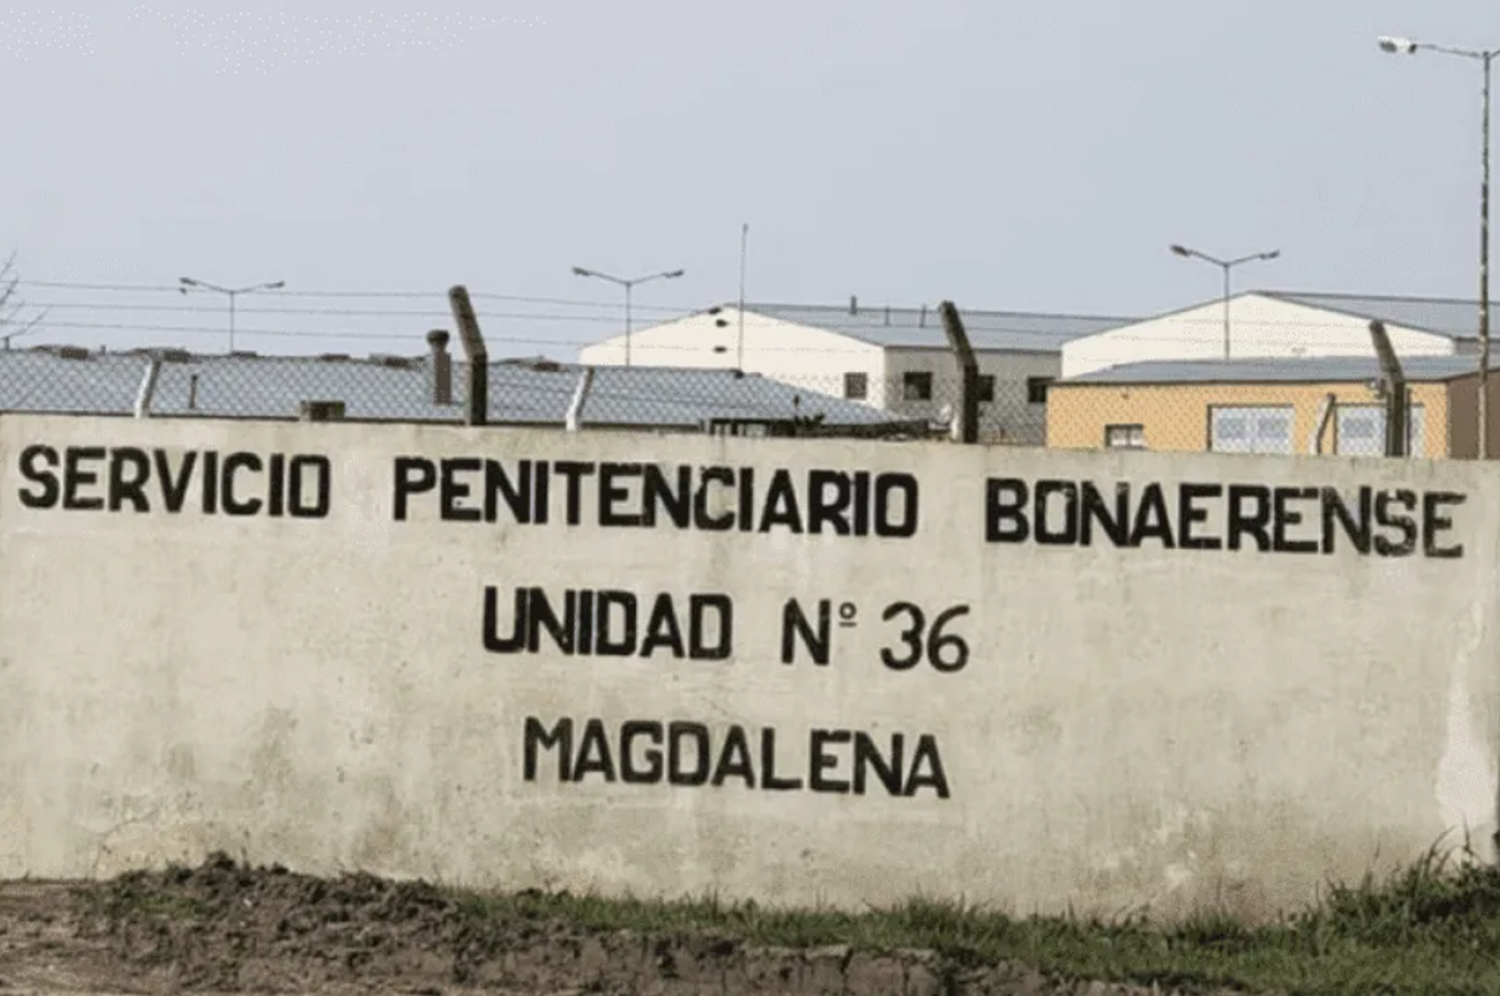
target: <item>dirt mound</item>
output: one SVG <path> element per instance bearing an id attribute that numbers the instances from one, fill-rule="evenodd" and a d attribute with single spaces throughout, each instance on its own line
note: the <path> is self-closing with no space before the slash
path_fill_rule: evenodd
<path id="1" fill-rule="evenodd" d="M 172 868 L 158 872 L 134 872 L 81 892 L 85 910 L 79 933 L 105 940 L 125 960 L 151 970 L 167 969 L 186 988 L 226 991 L 290 989 L 341 979 L 421 975 L 445 982 L 463 981 L 459 955 L 465 919 L 455 901 L 426 883 L 393 883 L 363 873 L 329 880 L 294 874 L 279 866 L 253 869 L 219 852 L 197 868 Z"/>
<path id="2" fill-rule="evenodd" d="M 1063 984 L 1030 972 L 973 965 L 927 953 L 864 954 L 840 947 L 801 951 L 754 949 L 728 938 L 709 935 L 647 936 L 623 932 L 596 932 L 525 910 L 527 905 L 456 898 L 427 883 L 394 882 L 361 873 L 327 880 L 296 874 L 280 867 L 250 868 L 217 853 L 199 867 L 134 873 L 76 890 L 75 930 L 77 938 L 106 953 L 133 987 L 224 992 L 305 992 L 357 986 L 365 992 L 439 993 L 468 988 L 537 993 L 750 993 L 939 994 L 943 993 L 1128 995 L 1152 991 L 1122 986 Z"/>

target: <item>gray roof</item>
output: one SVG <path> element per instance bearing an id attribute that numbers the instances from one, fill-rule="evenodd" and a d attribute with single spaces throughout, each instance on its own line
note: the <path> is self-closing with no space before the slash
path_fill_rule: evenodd
<path id="1" fill-rule="evenodd" d="M 1060 380 L 1054 386 L 1093 384 L 1135 385 L 1185 383 L 1328 383 L 1363 382 L 1380 376 L 1379 364 L 1374 357 L 1337 356 L 1304 358 L 1256 358 L 1221 360 L 1165 360 L 1128 363 Z M 1475 372 L 1478 364 L 1477 356 L 1447 355 L 1407 357 L 1401 360 L 1404 374 L 1410 382 L 1448 380 Z M 1491 363 L 1491 369 L 1500 369 L 1500 356 Z"/>
<path id="2" fill-rule="evenodd" d="M 744 311 L 787 322 L 838 332 L 878 346 L 902 348 L 923 347 L 946 347 L 947 341 L 937 308 L 892 308 L 860 305 L 854 315 L 847 306 L 819 306 L 746 303 Z M 975 311 L 959 308 L 959 313 L 974 349 L 993 351 L 1057 353 L 1064 342 L 1133 322 L 1135 318 L 1069 315 L 1000 311 Z"/>
<path id="3" fill-rule="evenodd" d="M 1477 339 L 1479 302 L 1456 299 L 1426 298 L 1277 291 L 1255 291 L 1259 295 L 1309 307 L 1342 313 L 1370 320 L 1380 320 L 1390 325 L 1437 334 L 1456 339 Z"/>
<path id="4" fill-rule="evenodd" d="M 177 356 L 162 364 L 152 403 L 152 414 L 281 419 L 298 417 L 302 401 L 343 401 L 349 420 L 461 421 L 468 365 L 453 360 L 453 406 L 432 403 L 428 357 L 372 359 L 303 357 Z M 777 419 L 823 414 L 827 425 L 873 425 L 896 420 L 875 408 L 750 374 L 740 376 L 729 370 L 599 367 L 581 417 L 582 423 L 628 427 L 691 427 L 710 419 Z M 149 359 L 144 353 L 89 353 L 83 358 L 65 358 L 55 346 L 0 352 L 0 411 L 123 415 L 132 413 Z M 580 378 L 581 366 L 498 361 L 489 364 L 489 420 L 498 424 L 562 425 Z"/>

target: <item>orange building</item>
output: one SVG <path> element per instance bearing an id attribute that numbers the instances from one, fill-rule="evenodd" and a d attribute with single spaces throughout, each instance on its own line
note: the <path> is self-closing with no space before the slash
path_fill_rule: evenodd
<path id="1" fill-rule="evenodd" d="M 1384 403 L 1379 393 L 1380 369 L 1374 357 L 1340 357 L 1136 362 L 1112 367 L 1053 382 L 1047 399 L 1047 446 L 1070 449 L 1129 448 L 1176 451 L 1327 455 L 1379 455 L 1384 452 Z M 1472 355 L 1406 357 L 1402 362 L 1411 401 L 1409 453 L 1424 458 L 1474 458 L 1477 453 L 1478 360 Z M 1489 378 L 1488 447 L 1491 458 L 1500 454 L 1500 370 L 1493 368 Z"/>

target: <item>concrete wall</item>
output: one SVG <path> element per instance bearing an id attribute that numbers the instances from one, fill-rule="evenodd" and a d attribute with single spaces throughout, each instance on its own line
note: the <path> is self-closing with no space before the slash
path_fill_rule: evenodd
<path id="1" fill-rule="evenodd" d="M 981 375 L 994 377 L 993 400 L 981 404 L 980 427 L 984 438 L 1028 445 L 1043 445 L 1046 433 L 1046 405 L 1029 403 L 1027 387 L 1028 379 L 1033 377 L 1058 378 L 1060 371 L 1060 354 L 983 350 L 975 350 Z M 961 385 L 956 358 L 950 349 L 899 348 L 890 350 L 886 386 L 887 408 L 904 416 L 940 419 L 945 405 L 954 410 L 959 406 Z M 903 376 L 907 371 L 927 371 L 933 374 L 934 386 L 933 399 L 928 402 L 906 402 L 901 400 Z"/>
<path id="2" fill-rule="evenodd" d="M 1293 303 L 1248 292 L 1230 299 L 1230 345 L 1233 358 L 1266 357 L 1373 356 L 1368 319 Z M 1073 377 L 1108 367 L 1149 360 L 1219 359 L 1224 357 L 1223 303 L 1216 301 L 1069 341 L 1063 345 L 1062 376 Z M 1445 336 L 1387 325 L 1392 344 L 1399 356 L 1448 355 L 1456 352 L 1455 341 Z"/>
<path id="3" fill-rule="evenodd" d="M 1063 383 L 1052 384 L 1047 407 L 1047 446 L 1064 449 L 1102 449 L 1107 425 L 1142 425 L 1148 449 L 1178 452 L 1207 452 L 1211 406 L 1251 406 L 1288 405 L 1293 407 L 1293 436 L 1297 453 L 1313 454 L 1322 406 L 1331 393 L 1339 405 L 1367 405 L 1380 403 L 1365 383 L 1137 384 Z M 1429 458 L 1450 457 L 1449 384 L 1442 382 L 1409 384 L 1413 405 L 1423 409 L 1421 446 L 1413 445 L 1413 455 Z M 1330 424 L 1324 439 L 1324 454 L 1337 453 L 1336 424 Z M 1470 456 L 1474 450 L 1471 413 L 1468 424 Z"/>
<path id="4" fill-rule="evenodd" d="M 1478 464 L 1060 452 L 958 446 L 647 437 L 450 428 L 152 422 L 3 416 L 0 434 L 0 876 L 86 876 L 223 849 L 320 873 L 352 868 L 477 885 L 754 898 L 763 903 L 885 904 L 918 894 L 993 903 L 1016 911 L 1114 912 L 1144 904 L 1166 917 L 1212 901 L 1255 915 L 1311 899 L 1327 875 L 1354 876 L 1423 851 L 1446 830 L 1469 826 L 1484 857 L 1495 824 L 1500 688 L 1494 604 L 1500 548 L 1500 479 Z M 489 523 L 461 517 L 478 495 L 422 491 L 396 522 L 397 462 L 464 458 L 633 461 L 657 456 L 688 469 L 755 467 L 761 496 L 782 467 L 798 482 L 814 470 L 880 473 L 890 496 L 915 485 L 920 496 L 911 536 L 898 497 L 886 503 L 887 536 L 601 526 L 598 487 L 584 489 L 578 525 L 566 526 L 566 487 L 553 481 L 548 524 Z M 657 593 L 728 595 L 734 619 L 730 656 L 586 656 L 504 652 L 515 589 L 628 589 L 651 605 Z M 1227 530 L 1223 499 L 1196 498 L 1208 515 L 1172 550 L 1144 534 L 1162 497 L 1175 535 L 1182 485 L 1235 483 L 1251 517 L 1272 487 L 1410 490 L 1428 525 L 1405 550 L 1302 552 L 1324 519 L 1310 500 L 1283 492 L 1279 553 L 1192 547 Z M 178 513 L 163 511 L 158 465 L 178 475 L 186 451 L 327 458 L 326 513 L 310 462 L 300 518 L 254 514 L 208 514 L 198 476 L 188 477 Z M 1129 480 L 1134 539 L 1117 548 L 1096 523 L 1090 547 L 1005 541 L 1014 519 L 990 514 L 987 481 L 1092 481 L 1108 503 Z M 628 736 L 676 721 L 680 743 L 711 737 L 723 785 L 663 784 L 637 738 L 632 782 L 585 770 L 617 750 Z M 972 648 L 963 669 L 898 668 L 907 615 L 881 613 L 900 601 L 918 605 L 929 623 L 955 605 L 969 610 L 942 626 Z M 780 660 L 787 599 L 830 601 L 828 664 Z M 528 719 L 547 730 L 572 717 L 577 780 L 561 781 L 556 755 L 539 746 L 534 781 L 524 777 Z M 108 510 L 109 461 L 96 448 L 113 448 L 119 482 L 141 482 L 152 511 Z M 905 740 L 892 795 L 871 755 L 889 759 L 896 734 Z M 737 491 L 712 485 L 701 514 L 735 511 Z M 83 473 L 69 492 L 44 447 Z M 246 471 L 233 505 L 268 492 Z M 767 756 L 792 787 L 768 788 Z M 486 586 L 497 590 L 494 626 L 485 626 Z M 859 766 L 868 779 L 863 795 L 845 791 Z M 473 483 L 462 465 L 449 464 L 448 480 Z"/>

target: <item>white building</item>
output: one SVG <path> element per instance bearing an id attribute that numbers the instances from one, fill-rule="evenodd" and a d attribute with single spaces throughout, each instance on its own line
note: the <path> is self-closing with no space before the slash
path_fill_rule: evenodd
<path id="1" fill-rule="evenodd" d="M 742 316 L 736 305 L 725 305 L 633 332 L 627 347 L 624 333 L 581 349 L 581 364 L 739 369 L 888 410 L 900 416 L 946 420 L 958 403 L 959 371 L 936 308 L 862 307 L 853 297 L 847 307 L 747 304 Z M 1047 385 L 1062 373 L 1061 351 L 1066 341 L 1131 321 L 1125 318 L 963 310 L 959 311 L 981 370 L 981 429 L 990 438 L 1040 445 L 1045 437 L 1045 398 Z"/>
<path id="2" fill-rule="evenodd" d="M 1368 322 L 1377 319 L 1384 322 L 1398 356 L 1436 356 L 1477 352 L 1478 303 L 1455 300 L 1250 290 L 1230 298 L 1228 348 L 1226 354 L 1225 309 L 1221 299 L 1072 339 L 1062 347 L 1062 375 L 1073 377 L 1124 364 L 1152 361 L 1349 356 L 1372 356 L 1374 352 Z"/>

